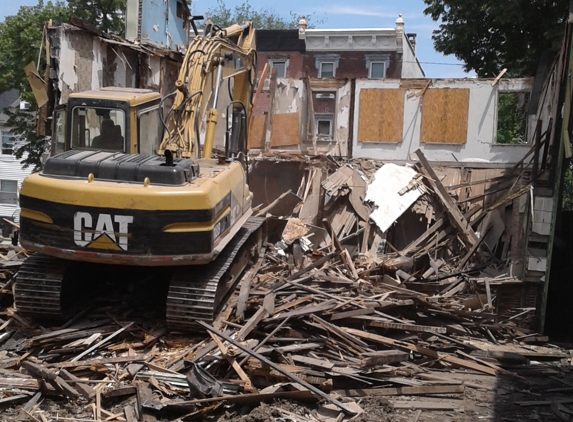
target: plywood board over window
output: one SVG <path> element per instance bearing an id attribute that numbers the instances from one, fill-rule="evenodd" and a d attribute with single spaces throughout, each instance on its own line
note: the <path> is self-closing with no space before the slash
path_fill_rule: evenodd
<path id="1" fill-rule="evenodd" d="M 402 142 L 403 132 L 404 106 L 404 89 L 361 89 L 360 93 L 358 131 L 358 141 L 363 142 L 380 142 L 397 143 Z"/>
<path id="2" fill-rule="evenodd" d="M 467 134 L 469 103 L 470 90 L 466 88 L 436 88 L 428 89 L 424 94 L 422 104 L 421 142 L 426 143 L 457 144 L 463 144 L 467 142 Z"/>
<path id="3" fill-rule="evenodd" d="M 282 113 L 273 115 L 271 134 L 271 147 L 279 147 L 300 145 L 300 125 L 299 123 L 300 117 L 299 113 Z M 264 128 L 265 124 L 265 115 L 253 115 L 249 133 L 248 148 L 263 148 L 265 136 Z"/>

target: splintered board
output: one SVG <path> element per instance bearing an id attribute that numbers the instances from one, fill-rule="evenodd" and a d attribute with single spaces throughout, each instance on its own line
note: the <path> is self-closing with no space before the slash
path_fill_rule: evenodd
<path id="1" fill-rule="evenodd" d="M 272 115 L 271 147 L 295 146 L 300 144 L 300 134 L 299 113 L 282 113 Z M 248 143 L 248 148 L 263 148 L 265 143 L 265 121 L 266 115 L 253 115 L 250 127 Z"/>
<path id="2" fill-rule="evenodd" d="M 358 136 L 358 141 L 363 142 L 382 142 L 397 143 L 402 142 L 403 134 L 404 104 L 405 89 L 360 89 L 360 96 Z"/>
<path id="3" fill-rule="evenodd" d="M 421 142 L 426 143 L 457 144 L 464 144 L 467 140 L 467 133 L 469 102 L 470 90 L 466 88 L 435 88 L 433 89 L 428 89 L 423 96 L 421 134 Z"/>

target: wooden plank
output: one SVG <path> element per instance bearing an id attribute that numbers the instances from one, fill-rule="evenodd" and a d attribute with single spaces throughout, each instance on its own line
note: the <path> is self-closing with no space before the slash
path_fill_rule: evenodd
<path id="1" fill-rule="evenodd" d="M 459 366 L 485 373 L 491 375 L 497 375 L 498 371 L 490 367 L 478 364 L 472 361 L 461 359 L 443 352 L 437 352 L 418 345 L 414 345 L 375 334 L 351 328 L 342 328 L 347 332 L 362 338 L 391 347 L 416 352 L 435 359 L 440 359 Z"/>
<path id="2" fill-rule="evenodd" d="M 375 327 L 379 327 L 388 329 L 392 329 L 404 331 L 417 332 L 427 332 L 432 333 L 432 332 L 444 334 L 448 331 L 446 327 L 423 326 L 421 325 L 405 324 L 393 323 L 382 321 L 374 320 L 369 322 L 369 325 Z"/>
<path id="3" fill-rule="evenodd" d="M 202 321 L 197 321 L 197 323 L 207 330 L 217 335 L 258 360 L 295 382 L 297 382 L 316 395 L 330 402 L 335 405 L 344 412 L 349 415 L 355 415 L 355 412 L 343 403 L 326 393 L 287 371 L 258 353 L 253 351 L 249 348 L 234 340 L 228 336 L 220 332 L 208 324 Z"/>
<path id="4" fill-rule="evenodd" d="M 422 103 L 421 142 L 426 143 L 459 144 L 465 144 L 467 141 L 467 133 L 470 90 L 467 88 L 431 88 L 426 91 Z"/>
<path id="5" fill-rule="evenodd" d="M 101 359 L 92 359 L 83 361 L 67 362 L 58 362 L 46 365 L 49 367 L 62 368 L 72 368 L 84 366 L 89 367 L 93 365 L 101 365 L 134 362 L 138 361 L 143 362 L 147 359 L 142 355 L 137 355 L 135 356 L 117 357 Z"/>
<path id="6" fill-rule="evenodd" d="M 422 170 L 426 173 L 428 182 L 430 183 L 436 195 L 440 200 L 454 225 L 460 233 L 460 235 L 466 244 L 471 247 L 476 244 L 479 240 L 476 235 L 471 226 L 452 199 L 443 185 L 435 172 L 420 149 L 415 152 L 422 166 Z"/>
<path id="7" fill-rule="evenodd" d="M 456 384 L 454 385 L 430 385 L 406 387 L 388 388 L 357 389 L 343 390 L 335 390 L 334 393 L 344 397 L 368 397 L 385 396 L 408 395 L 442 394 L 452 394 L 463 393 L 464 389 L 463 385 Z"/>
<path id="8" fill-rule="evenodd" d="M 375 309 L 373 308 L 365 308 L 363 309 L 355 309 L 350 311 L 342 312 L 335 314 L 331 315 L 330 321 L 333 321 L 341 319 L 353 317 L 363 315 L 369 315 L 375 313 Z"/>
<path id="9" fill-rule="evenodd" d="M 87 399 L 90 400 L 95 396 L 95 392 L 93 388 L 89 386 L 84 383 L 78 378 L 69 372 L 65 369 L 60 369 L 60 376 L 65 380 L 74 382 L 74 386 L 77 391 L 83 396 Z"/>
<path id="10" fill-rule="evenodd" d="M 237 334 L 237 338 L 243 340 L 255 329 L 257 324 L 272 313 L 272 310 L 274 310 L 274 302 L 275 294 L 271 293 L 265 296 L 265 301 L 272 301 L 272 309 L 270 313 L 269 310 L 270 306 L 266 306 L 260 307 Z"/>
<path id="11" fill-rule="evenodd" d="M 300 143 L 300 114 L 297 112 L 293 113 L 282 113 L 274 114 L 272 119 L 271 147 L 298 146 Z"/>
<path id="12" fill-rule="evenodd" d="M 272 130 L 274 109 L 275 107 L 275 95 L 277 83 L 277 70 L 274 66 L 271 71 L 270 87 L 269 92 L 269 107 L 268 111 L 266 115 L 264 127 L 264 151 L 268 151 L 271 147 Z"/>
<path id="13" fill-rule="evenodd" d="M 316 367 L 324 371 L 330 371 L 334 366 L 335 364 L 323 359 L 318 359 L 305 356 L 295 355 L 290 356 L 294 362 L 301 363 L 309 366 Z"/>
<path id="14" fill-rule="evenodd" d="M 450 410 L 463 409 L 464 400 L 441 400 L 439 401 L 389 401 L 390 406 L 396 409 L 415 409 L 438 410 Z"/>
<path id="15" fill-rule="evenodd" d="M 361 89 L 359 96 L 358 142 L 378 142 L 397 143 L 402 142 L 403 136 L 404 106 L 405 89 Z"/>
<path id="16" fill-rule="evenodd" d="M 382 351 L 372 352 L 363 354 L 364 358 L 361 362 L 360 366 L 364 368 L 365 367 L 375 366 L 394 363 L 397 363 L 409 360 L 409 353 L 401 351 L 395 350 L 384 350 Z"/>
<path id="17" fill-rule="evenodd" d="M 78 361 L 83 357 L 94 351 L 121 333 L 134 324 L 134 322 L 131 322 L 121 328 L 90 348 L 85 351 L 71 360 L 70 362 L 74 362 Z"/>
<path id="18" fill-rule="evenodd" d="M 256 389 L 253 388 L 251 380 L 238 363 L 233 356 L 229 355 L 227 347 L 224 344 L 214 333 L 208 332 L 213 339 L 217 345 L 219 349 L 228 362 L 239 376 L 246 384 L 245 387 L 247 391 L 256 392 Z"/>
<path id="19" fill-rule="evenodd" d="M 241 279 L 240 284 L 241 282 L 240 293 L 237 302 L 235 313 L 239 321 L 243 321 L 250 290 L 251 282 L 258 272 L 261 267 L 263 262 L 265 258 L 266 250 L 266 246 L 263 246 L 259 253 L 259 257 L 257 261 L 248 271 Z"/>

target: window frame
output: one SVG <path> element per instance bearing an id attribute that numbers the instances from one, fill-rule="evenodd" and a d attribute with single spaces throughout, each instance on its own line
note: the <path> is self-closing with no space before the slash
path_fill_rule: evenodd
<path id="1" fill-rule="evenodd" d="M 0 204 L 6 206 L 13 206 L 17 207 L 19 202 L 18 197 L 18 181 L 9 179 L 0 179 Z M 9 190 L 4 190 L 5 182 L 13 182 L 15 185 L 15 191 Z M 8 202 L 5 198 L 12 198 L 13 196 L 13 201 Z"/>
<path id="2" fill-rule="evenodd" d="M 142 147 L 141 124 L 141 116 L 147 115 L 156 110 L 158 114 L 159 119 L 158 126 L 159 131 L 159 136 L 158 143 L 154 146 L 155 150 L 149 155 L 156 155 L 159 148 L 163 139 L 164 128 L 161 122 L 159 115 L 159 104 L 153 104 L 153 105 L 141 109 L 137 111 L 137 128 L 139 136 L 138 137 L 138 145 L 137 149 L 138 153 L 148 155 L 144 152 L 142 152 Z"/>
<path id="3" fill-rule="evenodd" d="M 323 79 L 332 78 L 336 78 L 337 69 L 339 65 L 340 55 L 336 54 L 324 54 L 315 56 L 315 66 L 317 70 L 317 77 Z M 332 76 L 323 76 L 323 64 L 332 64 Z"/>
<path id="4" fill-rule="evenodd" d="M 5 130 L 1 131 L 0 146 L 0 155 L 5 155 L 12 156 L 14 151 L 15 138 L 16 137 L 9 132 L 11 131 L 3 131 Z M 7 144 L 11 146 L 7 148 L 4 147 L 5 143 L 5 137 L 9 139 L 8 140 Z M 8 151 L 10 152 L 5 152 Z"/>
<path id="5" fill-rule="evenodd" d="M 318 141 L 330 141 L 333 139 L 334 129 L 334 114 L 315 114 L 315 122 L 314 120 L 315 128 L 315 136 Z M 319 134 L 319 122 L 326 121 L 329 123 L 329 135 Z"/>
<path id="6" fill-rule="evenodd" d="M 289 58 L 280 58 L 276 57 L 278 58 L 269 58 L 268 60 L 270 73 L 269 71 L 269 78 L 271 74 L 272 76 L 272 70 L 275 66 L 275 64 L 280 63 L 284 64 L 284 76 L 279 76 L 278 73 L 278 67 L 277 70 L 277 78 L 287 78 L 287 74 L 289 62 Z"/>
<path id="7" fill-rule="evenodd" d="M 333 61 L 321 61 L 319 65 L 318 79 L 319 78 L 321 79 L 326 78 L 335 78 L 336 74 L 336 69 L 335 62 Z M 332 65 L 332 75 L 328 76 L 324 76 L 324 72 L 323 67 L 326 64 Z"/>
<path id="8" fill-rule="evenodd" d="M 123 108 L 109 107 L 104 107 L 93 105 L 76 105 L 69 110 L 70 114 L 70 143 L 71 149 L 88 150 L 96 150 L 101 149 L 92 146 L 94 139 L 102 133 L 89 138 L 89 145 L 79 145 L 78 139 L 74 138 L 76 134 L 74 130 L 76 122 L 79 118 L 78 110 L 81 109 L 103 110 L 121 112 L 123 115 L 123 125 L 121 125 L 123 130 L 122 134 L 123 140 L 122 149 L 103 149 L 104 151 L 115 152 L 123 152 L 127 151 L 127 146 L 128 138 L 127 134 L 129 125 L 129 114 Z M 101 127 L 101 119 L 100 121 L 100 129 Z"/>
<path id="9" fill-rule="evenodd" d="M 386 76 L 386 70 L 387 66 L 385 61 L 377 60 L 372 60 L 374 61 L 370 61 L 368 71 L 368 78 L 371 79 L 384 79 Z M 380 64 L 383 66 L 382 71 L 382 76 L 375 76 L 377 77 L 372 76 L 373 65 L 375 65 L 376 64 Z"/>

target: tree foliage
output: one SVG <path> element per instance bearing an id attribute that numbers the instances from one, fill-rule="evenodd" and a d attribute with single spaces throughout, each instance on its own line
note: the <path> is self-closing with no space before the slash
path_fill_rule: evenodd
<path id="1" fill-rule="evenodd" d="M 23 91 L 29 91 L 28 82 L 23 67 L 32 61 L 37 61 L 39 55 L 41 60 L 45 60 L 45 54 L 39 54 L 42 41 L 44 24 L 51 19 L 57 22 L 68 18 L 68 10 L 63 2 L 48 2 L 44 4 L 43 0 L 39 0 L 37 6 L 22 6 L 17 14 L 13 16 L 7 16 L 4 22 L 0 22 L 0 92 L 14 88 Z"/>
<path id="2" fill-rule="evenodd" d="M 452 54 L 465 63 L 465 71 L 475 71 L 479 77 L 491 77 L 496 75 L 504 68 L 508 68 L 508 76 L 531 76 L 535 74 L 539 57 L 545 50 L 558 46 L 563 34 L 563 21 L 568 12 L 569 0 L 450 0 L 423 0 L 428 7 L 423 12 L 434 20 L 440 22 L 439 29 L 434 31 L 432 36 L 436 50 L 447 55 Z"/>
<path id="3" fill-rule="evenodd" d="M 266 9 L 256 10 L 247 0 L 241 4 L 236 6 L 232 9 L 226 6 L 224 0 L 217 0 L 216 6 L 209 8 L 206 13 L 206 17 L 210 18 L 215 24 L 223 28 L 245 21 L 252 21 L 255 29 L 297 29 L 299 18 L 297 14 L 290 12 L 288 17 L 284 17 L 279 15 L 270 9 Z M 312 14 L 306 17 L 308 22 L 314 17 Z"/>
<path id="4" fill-rule="evenodd" d="M 37 6 L 22 6 L 15 16 L 7 16 L 4 22 L 0 22 L 0 91 L 14 88 L 19 90 L 21 98 L 32 105 L 32 111 L 22 111 L 16 107 L 3 110 L 8 117 L 6 125 L 11 128 L 11 132 L 16 138 L 14 157 L 21 159 L 23 169 L 32 166 L 35 172 L 41 168 L 40 158 L 48 146 L 50 140 L 46 137 L 37 135 L 36 130 L 35 111 L 37 107 L 23 68 L 32 61 L 36 62 L 40 57 L 40 67 L 45 66 L 45 52 L 41 51 L 41 46 L 46 44 L 43 39 L 45 23 L 51 19 L 55 25 L 68 19 L 69 10 L 65 4 L 59 1 L 55 2 L 39 0 Z"/>
<path id="5" fill-rule="evenodd" d="M 90 23 L 103 32 L 113 33 L 123 35 L 125 31 L 124 19 L 126 8 L 126 0 L 68 0 L 70 15 L 78 18 Z"/>

